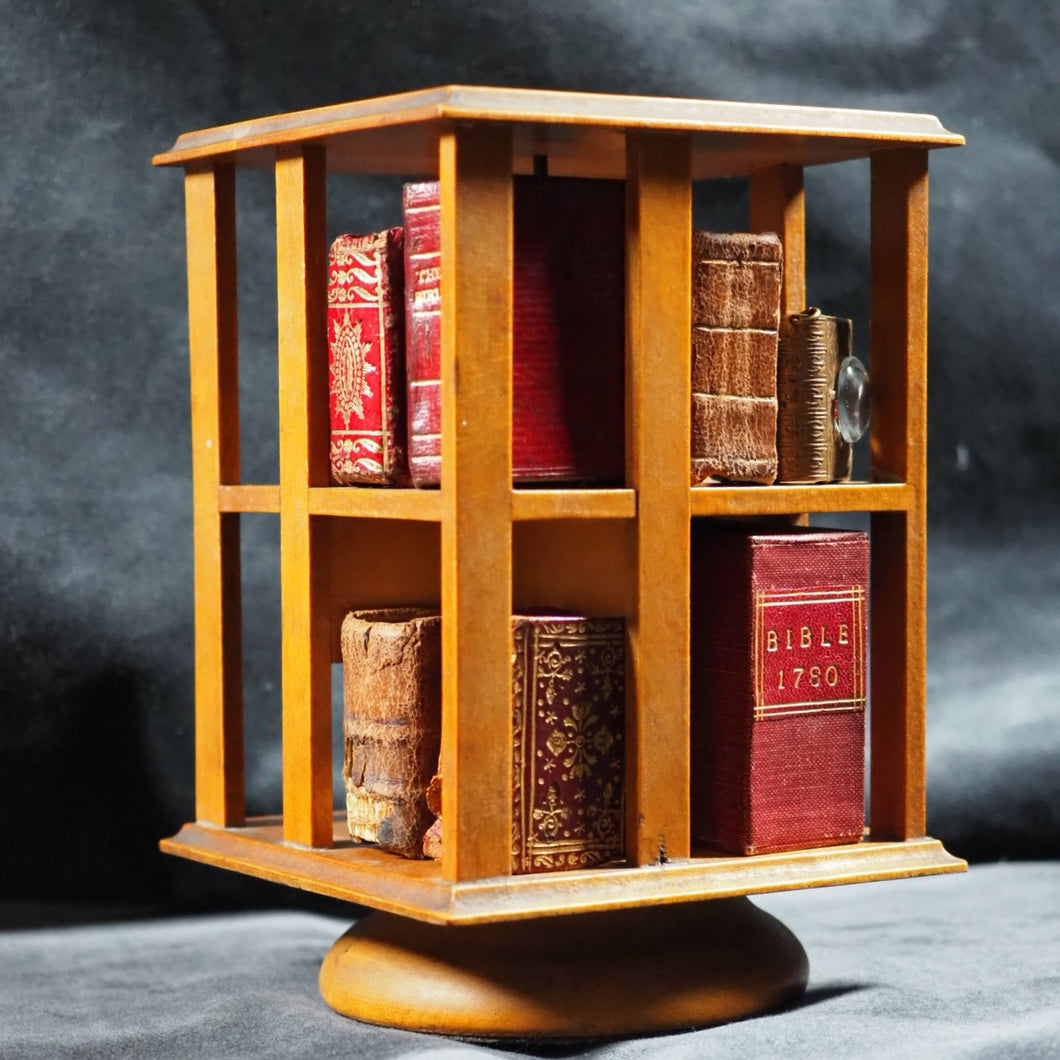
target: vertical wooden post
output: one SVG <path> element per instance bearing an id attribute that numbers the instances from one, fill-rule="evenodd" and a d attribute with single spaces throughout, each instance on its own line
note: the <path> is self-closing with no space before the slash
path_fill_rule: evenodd
<path id="1" fill-rule="evenodd" d="M 444 846 L 443 874 L 453 881 L 507 874 L 511 869 L 512 747 L 511 710 L 511 662 L 512 534 L 511 530 L 512 312 L 512 138 L 509 126 L 458 126 L 442 134 L 440 146 L 442 358 L 442 605 L 443 731 L 442 746 Z"/>
<path id="2" fill-rule="evenodd" d="M 228 163 L 190 165 L 185 176 L 192 421 L 194 520 L 196 745 L 196 819 L 225 827 L 243 825 L 245 811 L 242 680 L 240 540 L 239 515 L 220 512 L 217 486 L 239 482 L 238 337 L 234 167 Z"/>
<path id="3" fill-rule="evenodd" d="M 626 456 L 628 484 L 638 491 L 635 527 L 635 613 L 629 617 L 629 679 L 627 689 L 626 827 L 628 860 L 637 865 L 690 856 L 689 780 L 689 648 L 691 367 L 691 144 L 688 135 L 639 133 L 627 135 L 627 385 Z"/>
<path id="4" fill-rule="evenodd" d="M 283 800 L 285 840 L 312 846 L 330 846 L 334 829 L 331 768 L 331 691 L 327 601 L 322 583 L 322 522 L 309 516 L 308 489 L 328 484 L 328 393 L 326 327 L 326 169 L 324 148 L 315 144 L 278 148 L 276 163 L 276 202 L 279 351 L 279 390 L 283 739 Z"/>
<path id="5" fill-rule="evenodd" d="M 806 305 L 805 266 L 805 205 L 802 167 L 790 164 L 780 164 L 752 171 L 750 182 L 750 223 L 753 232 L 775 232 L 783 242 L 784 252 L 781 297 L 781 317 L 800 312 Z"/>
<path id="6" fill-rule="evenodd" d="M 871 831 L 876 837 L 900 839 L 921 836 L 925 833 L 926 557 L 926 376 L 928 233 L 928 162 L 926 149 L 905 148 L 880 151 L 871 156 L 872 299 L 870 340 L 874 411 L 871 441 L 874 480 L 904 480 L 913 490 L 912 506 L 905 512 L 872 514 L 871 642 Z"/>

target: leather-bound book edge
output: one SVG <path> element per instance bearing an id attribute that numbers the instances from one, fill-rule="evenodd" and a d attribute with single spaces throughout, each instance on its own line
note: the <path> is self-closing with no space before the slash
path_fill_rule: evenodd
<path id="1" fill-rule="evenodd" d="M 624 827 L 625 620 L 620 618 L 592 618 L 557 615 L 513 617 L 513 829 L 512 872 L 516 874 L 587 868 L 625 858 Z"/>
<path id="2" fill-rule="evenodd" d="M 694 231 L 693 238 L 692 315 L 692 485 L 718 480 L 767 484 L 774 482 L 777 470 L 776 434 L 777 410 L 776 375 L 781 276 L 782 246 L 776 234 L 729 234 Z"/>
<path id="3" fill-rule="evenodd" d="M 350 612 L 342 623 L 341 639 L 344 679 L 344 773 L 349 831 L 353 840 L 378 843 L 381 848 L 412 858 L 423 857 L 423 837 L 435 818 L 427 803 L 427 791 L 438 765 L 441 729 L 441 619 L 437 613 L 418 609 L 399 608 Z"/>
<path id="4" fill-rule="evenodd" d="M 692 830 L 696 843 L 740 855 L 859 841 L 864 827 L 864 760 L 868 538 L 863 532 L 793 528 L 781 533 L 757 533 L 706 525 L 697 520 L 693 526 L 692 629 Z"/>
<path id="5" fill-rule="evenodd" d="M 513 480 L 522 483 L 578 482 L 619 483 L 624 479 L 625 242 L 624 186 L 621 181 L 532 176 L 514 177 L 513 288 Z M 407 342 L 410 467 L 415 486 L 434 486 L 440 482 L 440 440 L 441 292 L 439 187 L 436 181 L 405 185 Z"/>
<path id="6" fill-rule="evenodd" d="M 342 234 L 332 244 L 329 255 L 328 308 L 330 459 L 332 480 L 338 485 L 408 485 L 405 358 L 404 233 L 400 227 L 365 235 Z"/>

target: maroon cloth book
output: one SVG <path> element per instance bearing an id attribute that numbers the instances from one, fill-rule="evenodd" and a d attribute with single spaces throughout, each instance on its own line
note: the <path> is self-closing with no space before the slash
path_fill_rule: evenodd
<path id="1" fill-rule="evenodd" d="M 408 485 L 409 480 L 406 450 L 404 339 L 404 231 L 399 227 L 367 235 L 340 235 L 332 244 L 329 256 L 328 311 L 330 418 L 330 457 L 332 480 L 338 484 Z"/>
<path id="2" fill-rule="evenodd" d="M 526 483 L 564 481 L 622 482 L 624 475 L 625 193 L 622 181 L 519 176 L 514 178 L 513 375 L 513 479 Z M 405 186 L 407 342 L 410 471 L 415 486 L 437 485 L 440 479 L 440 381 L 441 334 L 439 185 L 430 181 Z"/>
<path id="3" fill-rule="evenodd" d="M 512 872 L 517 874 L 584 868 L 624 858 L 624 741 L 625 619 L 560 616 L 514 616 L 513 621 L 513 773 Z"/>
<path id="4" fill-rule="evenodd" d="M 866 614 L 869 561 L 868 536 L 861 532 L 797 528 L 768 534 L 736 530 L 693 521 L 692 588 L 692 832 L 695 842 L 731 853 L 750 854 L 853 842 L 861 839 L 864 823 L 864 726 L 866 695 Z"/>

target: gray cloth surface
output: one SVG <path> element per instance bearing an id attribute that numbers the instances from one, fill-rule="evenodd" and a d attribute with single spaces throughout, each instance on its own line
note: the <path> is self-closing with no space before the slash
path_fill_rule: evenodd
<path id="1" fill-rule="evenodd" d="M 794 930 L 809 953 L 812 979 L 803 1002 L 786 1011 L 701 1031 L 566 1047 L 528 1045 L 520 1050 L 453 1041 L 359 1024 L 332 1013 L 317 993 L 318 967 L 327 950 L 348 924 L 340 919 L 304 913 L 263 913 L 10 932 L 0 935 L 0 1056 L 7 1058 L 66 1057 L 430 1057 L 434 1060 L 496 1056 L 689 1057 L 1043 1057 L 1060 1055 L 1060 862 L 976 866 L 969 874 L 763 896 L 755 900 Z"/>

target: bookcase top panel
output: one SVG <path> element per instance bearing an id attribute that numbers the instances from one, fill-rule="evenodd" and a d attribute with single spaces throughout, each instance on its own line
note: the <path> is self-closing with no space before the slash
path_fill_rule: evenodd
<path id="1" fill-rule="evenodd" d="M 471 86 L 446 86 L 251 120 L 180 135 L 170 150 L 153 158 L 156 165 L 184 165 L 223 158 L 248 167 L 271 166 L 277 147 L 311 141 L 326 143 L 329 170 L 428 176 L 437 172 L 439 134 L 457 122 L 504 122 L 514 126 L 515 171 L 531 171 L 534 155 L 548 155 L 551 174 L 623 177 L 625 164 L 624 133 L 628 130 L 689 131 L 693 141 L 693 176 L 697 179 L 745 174 L 758 167 L 785 162 L 804 166 L 862 158 L 881 148 L 904 146 L 938 147 L 962 145 L 964 138 L 945 129 L 936 117 L 924 114 L 754 103 Z"/>

